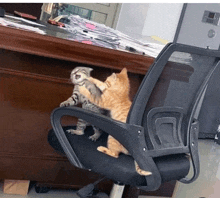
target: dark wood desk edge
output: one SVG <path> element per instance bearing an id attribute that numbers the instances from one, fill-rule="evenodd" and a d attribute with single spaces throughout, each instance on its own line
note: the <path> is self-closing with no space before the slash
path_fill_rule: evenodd
<path id="1" fill-rule="evenodd" d="M 26 31 L 8 27 L 0 26 L 0 48 L 19 52 L 31 54 L 53 58 L 70 61 L 79 62 L 79 63 L 93 65 L 120 70 L 125 67 L 131 72 L 139 74 L 145 74 L 154 60 L 154 58 L 141 55 L 133 54 L 132 53 L 115 50 L 90 45 L 68 40 L 46 35 L 42 35 L 37 33 Z"/>

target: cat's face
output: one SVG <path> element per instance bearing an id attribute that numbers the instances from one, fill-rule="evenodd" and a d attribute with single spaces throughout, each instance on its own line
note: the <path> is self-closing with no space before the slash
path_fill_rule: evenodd
<path id="1" fill-rule="evenodd" d="M 129 81 L 127 73 L 127 69 L 125 68 L 119 73 L 114 73 L 106 79 L 105 84 L 106 82 L 107 88 L 121 89 L 119 90 L 123 89 L 126 89 L 126 91 L 128 86 L 129 88 Z"/>
<path id="2" fill-rule="evenodd" d="M 114 73 L 108 77 L 107 78 L 105 82 L 108 88 L 112 87 L 113 86 L 117 83 L 117 75 Z"/>
<path id="3" fill-rule="evenodd" d="M 76 85 L 82 83 L 83 81 L 89 77 L 90 77 L 90 74 L 93 69 L 92 68 L 84 67 L 75 67 L 77 68 L 73 69 L 70 76 L 72 83 Z"/>

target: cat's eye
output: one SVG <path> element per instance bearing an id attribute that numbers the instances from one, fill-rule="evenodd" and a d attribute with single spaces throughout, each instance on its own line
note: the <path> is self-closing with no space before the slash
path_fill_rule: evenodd
<path id="1" fill-rule="evenodd" d="M 75 75 L 75 79 L 79 79 L 81 76 L 82 75 Z"/>

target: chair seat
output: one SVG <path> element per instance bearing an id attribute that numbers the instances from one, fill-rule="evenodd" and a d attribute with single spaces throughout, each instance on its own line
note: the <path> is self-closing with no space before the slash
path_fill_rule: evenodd
<path id="1" fill-rule="evenodd" d="M 118 158 L 114 158 L 107 155 L 96 150 L 98 146 L 106 146 L 107 138 L 107 134 L 103 133 L 99 139 L 95 142 L 91 141 L 88 137 L 94 133 L 92 127 L 88 127 L 85 131 L 85 135 L 80 136 L 71 134 L 65 131 L 71 129 L 75 129 L 75 126 L 68 126 L 63 128 L 67 138 L 80 161 L 83 164 L 84 168 L 89 169 L 97 173 L 105 175 L 108 178 L 113 180 L 127 185 L 138 186 L 145 186 L 147 185 L 145 177 L 138 174 L 136 172 L 134 164 L 134 159 L 129 155 L 120 154 Z M 177 155 L 172 155 L 155 158 L 154 159 L 162 178 L 162 182 L 181 179 L 187 175 L 189 171 L 190 165 L 188 158 L 185 154 L 175 154 Z M 53 148 L 57 151 L 64 155 L 65 154 L 52 128 L 48 135 L 48 141 Z"/>

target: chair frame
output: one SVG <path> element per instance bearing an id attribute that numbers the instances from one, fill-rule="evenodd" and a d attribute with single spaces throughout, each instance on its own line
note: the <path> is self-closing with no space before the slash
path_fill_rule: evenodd
<path id="1" fill-rule="evenodd" d="M 164 149 L 155 148 L 154 150 L 148 150 L 148 149 L 145 139 L 145 133 L 144 129 L 141 125 L 144 112 L 143 106 L 146 106 L 148 102 L 153 89 L 165 66 L 172 53 L 176 51 L 220 58 L 220 52 L 216 50 L 202 49 L 201 48 L 174 43 L 170 43 L 164 48 L 155 60 L 142 82 L 132 104 L 126 123 L 114 120 L 108 117 L 77 107 L 62 107 L 54 110 L 51 115 L 51 123 L 57 137 L 68 159 L 74 166 L 85 169 L 85 168 L 78 158 L 66 137 L 60 122 L 61 118 L 65 115 L 73 116 L 84 120 L 91 123 L 115 138 L 123 145 L 124 145 L 129 152 L 142 169 L 150 171 L 154 174 L 150 176 L 145 177 L 147 182 L 147 186 L 142 186 L 138 188 L 148 191 L 153 191 L 158 189 L 161 184 L 161 176 L 155 163 L 152 157 L 184 153 L 189 153 L 191 156 L 194 173 L 192 178 L 184 178 L 179 181 L 186 183 L 190 183 L 196 180 L 198 177 L 200 169 L 199 163 L 198 144 L 199 123 L 198 122 L 198 113 L 201 107 L 202 100 L 203 100 L 208 83 L 212 75 L 220 64 L 217 60 L 201 85 L 191 105 L 187 118 L 187 145 L 179 144 L 178 146 Z M 166 111 L 174 111 L 181 112 L 181 109 L 168 107 Z"/>

